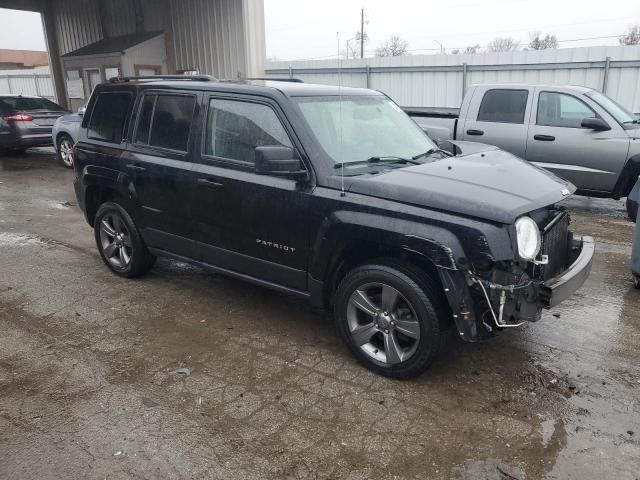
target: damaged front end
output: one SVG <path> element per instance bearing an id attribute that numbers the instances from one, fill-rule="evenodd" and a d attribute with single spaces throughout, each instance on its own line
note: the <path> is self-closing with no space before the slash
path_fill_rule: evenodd
<path id="1" fill-rule="evenodd" d="M 542 309 L 555 306 L 570 296 L 584 283 L 590 272 L 595 248 L 593 239 L 589 237 L 578 238 L 569 230 L 570 220 L 569 214 L 563 208 L 551 207 L 529 213 L 539 229 L 541 243 L 538 254 L 531 260 L 524 260 L 517 255 L 518 250 L 512 228 L 513 259 L 487 262 L 475 266 L 466 259 L 457 260 L 455 269 L 440 269 L 439 271 L 460 337 L 468 341 L 478 341 L 494 336 L 500 329 L 520 326 L 526 322 L 535 322 L 541 318 Z"/>

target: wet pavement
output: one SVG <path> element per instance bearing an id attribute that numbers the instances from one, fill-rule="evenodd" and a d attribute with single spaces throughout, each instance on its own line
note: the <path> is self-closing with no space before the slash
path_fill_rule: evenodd
<path id="1" fill-rule="evenodd" d="M 564 305 L 543 315 L 541 322 L 505 332 L 485 344 L 468 344 L 451 337 L 443 354 L 428 372 L 415 380 L 399 382 L 377 376 L 360 367 L 338 341 L 329 318 L 301 301 L 176 262 L 162 260 L 144 279 L 124 280 L 109 273 L 95 249 L 92 232 L 83 219 L 72 190 L 73 173 L 61 166 L 47 149 L 20 156 L 0 159 L 0 479 L 212 478 L 217 479 L 537 479 L 640 478 L 640 292 L 633 289 L 628 266 L 633 225 L 625 218 L 623 202 L 574 198 L 567 202 L 573 213 L 575 231 L 597 237 L 597 251 L 593 271 L 586 285 Z"/>

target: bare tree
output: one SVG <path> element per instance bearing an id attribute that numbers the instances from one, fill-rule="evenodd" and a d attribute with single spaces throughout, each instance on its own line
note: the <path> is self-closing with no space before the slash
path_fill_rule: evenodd
<path id="1" fill-rule="evenodd" d="M 637 25 L 630 26 L 627 33 L 619 37 L 619 45 L 640 45 L 640 24 L 635 24 Z"/>
<path id="2" fill-rule="evenodd" d="M 472 54 L 479 53 L 481 49 L 481 45 L 475 45 L 471 46 L 468 46 L 463 49 L 453 49 L 450 54 Z"/>
<path id="3" fill-rule="evenodd" d="M 489 43 L 488 47 L 489 51 L 494 52 L 507 52 L 517 50 L 519 43 L 515 39 L 507 37 L 496 37 Z"/>
<path id="4" fill-rule="evenodd" d="M 406 55 L 408 51 L 408 42 L 402 39 L 397 35 L 393 35 L 388 40 L 384 42 L 376 49 L 375 54 L 377 57 L 398 56 Z"/>
<path id="5" fill-rule="evenodd" d="M 528 45 L 529 48 L 533 50 L 556 49 L 559 45 L 556 35 L 552 33 L 551 34 L 547 34 L 543 37 L 540 31 L 534 31 L 529 34 L 530 38 L 530 42 Z"/>
<path id="6" fill-rule="evenodd" d="M 346 49 L 341 52 L 341 55 L 348 59 L 351 58 L 356 58 L 359 56 L 360 52 L 359 40 L 354 38 L 346 41 Z"/>

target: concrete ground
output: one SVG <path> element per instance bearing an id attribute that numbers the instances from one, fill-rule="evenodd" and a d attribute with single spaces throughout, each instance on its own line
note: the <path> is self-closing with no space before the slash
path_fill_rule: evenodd
<path id="1" fill-rule="evenodd" d="M 0 479 L 176 479 L 180 478 L 247 479 L 442 479 L 639 478 L 640 464 L 640 292 L 633 289 L 628 265 L 633 227 L 625 218 L 622 202 L 569 199 L 578 233 L 594 235 L 598 243 L 594 269 L 586 285 L 571 299 L 536 323 L 508 331 L 485 344 L 467 344 L 453 338 L 433 368 L 416 380 L 400 382 L 379 377 L 359 366 L 337 339 L 330 320 L 301 301 L 172 261 L 160 261 L 148 276 L 137 280 L 124 280 L 109 273 L 97 254 L 91 230 L 84 222 L 72 189 L 73 172 L 64 169 L 47 149 L 21 156 L 0 158 Z"/>

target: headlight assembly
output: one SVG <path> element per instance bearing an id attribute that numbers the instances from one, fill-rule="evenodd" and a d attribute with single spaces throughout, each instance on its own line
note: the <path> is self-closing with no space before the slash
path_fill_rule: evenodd
<path id="1" fill-rule="evenodd" d="M 515 224 L 517 236 L 518 253 L 523 260 L 534 261 L 541 249 L 541 236 L 538 226 L 534 220 L 527 216 L 523 216 L 517 220 Z"/>

